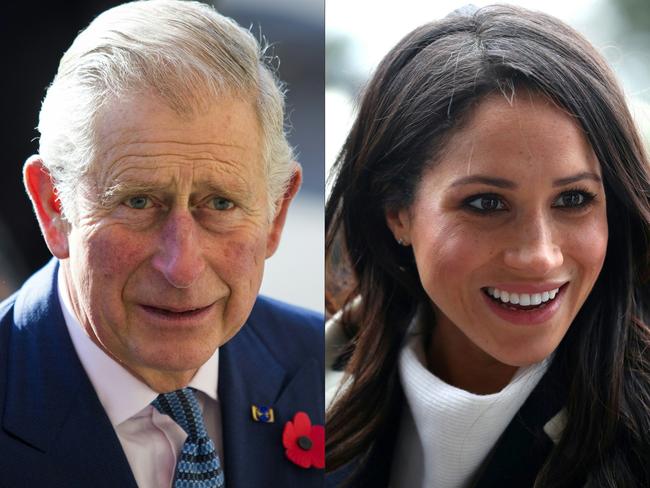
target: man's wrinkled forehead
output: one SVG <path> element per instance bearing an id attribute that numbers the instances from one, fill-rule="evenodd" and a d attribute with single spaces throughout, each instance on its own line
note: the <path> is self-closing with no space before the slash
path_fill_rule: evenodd
<path id="1" fill-rule="evenodd" d="M 144 95 L 139 101 L 132 97 L 107 106 L 96 118 L 96 138 L 94 163 L 91 170 L 91 176 L 98 189 L 111 187 L 118 183 L 128 183 L 157 186 L 167 185 L 186 177 L 189 173 L 206 185 L 225 180 L 240 191 L 259 191 L 259 183 L 266 181 L 266 173 L 262 155 L 260 127 L 254 107 L 249 101 L 238 98 L 223 98 L 218 100 L 208 109 L 189 114 L 179 114 L 155 97 Z"/>
<path id="2" fill-rule="evenodd" d="M 207 93 L 201 94 L 193 94 L 181 108 L 170 104 L 165 98 L 153 94 L 147 88 L 122 94 L 102 105 L 95 117 L 94 128 L 97 143 L 103 146 L 104 150 L 108 150 L 117 142 L 136 142 L 142 137 L 149 137 L 163 131 L 173 137 L 175 132 L 182 133 L 184 142 L 193 143 L 209 142 L 223 146 L 247 148 L 260 143 L 261 129 L 254 95 L 225 92 L 218 96 Z M 185 127 L 195 124 L 202 130 L 195 134 L 185 132 Z M 205 135 L 211 136 L 207 141 Z"/>

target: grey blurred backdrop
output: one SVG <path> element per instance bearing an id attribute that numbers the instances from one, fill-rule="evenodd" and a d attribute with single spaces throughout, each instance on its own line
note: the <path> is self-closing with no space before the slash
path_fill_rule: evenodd
<path id="1" fill-rule="evenodd" d="M 508 3 L 548 13 L 562 19 L 584 34 L 605 56 L 613 67 L 622 84 L 632 110 L 648 147 L 650 136 L 650 0 L 516 0 L 501 2 L 485 0 L 438 0 L 434 2 L 424 2 L 420 0 L 402 0 L 398 3 L 390 0 L 375 0 L 370 11 L 366 2 L 351 2 L 347 0 L 326 0 L 326 164 L 328 169 L 334 161 L 352 123 L 359 93 L 372 71 L 384 55 L 405 35 L 419 25 L 442 17 L 470 2 L 478 7 L 496 3 Z"/>
<path id="2" fill-rule="evenodd" d="M 233 17 L 243 26 L 251 29 L 258 39 L 262 36 L 272 45 L 269 54 L 275 55 L 278 74 L 288 87 L 287 109 L 291 143 L 295 148 L 304 172 L 303 186 L 289 213 L 284 235 L 278 253 L 268 260 L 262 288 L 262 293 L 296 304 L 323 311 L 323 274 L 324 110 L 324 0 L 215 0 L 210 2 L 223 14 Z M 0 30 L 3 67 L 1 76 L 3 112 L 2 143 L 2 176 L 0 180 L 0 299 L 12 293 L 34 271 L 51 258 L 45 246 L 21 181 L 21 167 L 26 158 L 38 150 L 37 135 L 38 111 L 47 86 L 53 80 L 59 60 L 78 32 L 102 11 L 124 2 L 100 0 L 72 0 L 64 2 L 31 1 L 27 2 L 8 2 L 0 15 Z"/>

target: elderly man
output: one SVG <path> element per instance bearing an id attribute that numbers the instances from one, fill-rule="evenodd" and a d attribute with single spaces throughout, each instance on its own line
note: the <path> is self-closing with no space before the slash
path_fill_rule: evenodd
<path id="1" fill-rule="evenodd" d="M 323 485 L 323 379 L 322 317 L 258 296 L 265 261 L 277 248 L 289 205 L 302 180 L 283 131 L 283 95 L 262 57 L 259 46 L 250 33 L 203 4 L 173 0 L 153 0 L 122 5 L 100 15 L 74 42 L 63 58 L 40 111 L 40 151 L 24 164 L 25 184 L 53 260 L 0 307 L 0 419 L 0 485 L 15 487 L 314 487 Z"/>

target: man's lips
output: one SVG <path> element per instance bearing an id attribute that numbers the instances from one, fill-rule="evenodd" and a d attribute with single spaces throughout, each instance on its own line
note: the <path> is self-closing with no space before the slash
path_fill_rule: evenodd
<path id="1" fill-rule="evenodd" d="M 204 306 L 198 306 L 176 307 L 164 306 L 148 305 L 142 304 L 143 307 L 159 311 L 171 313 L 187 313 L 196 311 L 204 309 L 209 307 L 213 304 L 211 304 Z"/>
<path id="2" fill-rule="evenodd" d="M 179 307 L 164 305 L 166 306 L 161 306 L 141 304 L 140 306 L 146 313 L 163 319 L 180 320 L 194 320 L 199 319 L 210 313 L 216 301 L 206 306 L 189 306 Z"/>

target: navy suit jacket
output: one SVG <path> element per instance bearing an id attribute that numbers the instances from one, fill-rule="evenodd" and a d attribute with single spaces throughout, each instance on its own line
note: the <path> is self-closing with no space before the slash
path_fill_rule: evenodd
<path id="1" fill-rule="evenodd" d="M 56 291 L 56 271 L 59 263 L 54 260 L 28 280 L 19 291 L 0 305 L 0 483 L 0 487 L 91 487 L 130 488 L 136 484 L 118 438 L 77 356 L 67 331 Z M 246 323 L 237 335 L 220 348 L 218 390 L 222 414 L 225 477 L 227 488 L 270 487 L 323 487 L 323 470 L 299 468 L 285 457 L 282 436 L 284 425 L 299 411 L 305 411 L 315 424 L 324 424 L 323 316 L 260 297 Z M 251 404 L 274 407 L 275 423 L 256 423 L 251 416 Z"/>

